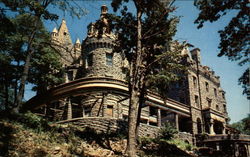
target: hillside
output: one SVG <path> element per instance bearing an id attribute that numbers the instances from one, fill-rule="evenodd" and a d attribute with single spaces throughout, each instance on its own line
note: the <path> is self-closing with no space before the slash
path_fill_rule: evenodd
<path id="1" fill-rule="evenodd" d="M 41 157 L 45 156 L 60 157 L 74 157 L 78 156 L 80 157 L 84 156 L 93 157 L 111 157 L 124 156 L 124 152 L 126 147 L 126 142 L 125 135 L 113 134 L 109 134 L 97 133 L 93 130 L 89 128 L 80 128 L 76 126 L 68 125 L 62 125 L 52 124 L 37 116 L 31 113 L 1 117 L 0 124 L 0 156 L 23 157 Z M 157 143 L 155 139 L 142 138 L 140 141 L 138 156 L 191 156 L 185 151 L 179 148 L 174 143 L 165 142 L 161 140 Z"/>

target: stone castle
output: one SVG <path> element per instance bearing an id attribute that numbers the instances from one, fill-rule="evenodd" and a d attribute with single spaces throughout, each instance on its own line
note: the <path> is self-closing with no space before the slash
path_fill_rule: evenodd
<path id="1" fill-rule="evenodd" d="M 126 75 L 123 69 L 129 65 L 123 54 L 112 51 L 115 45 L 116 35 L 109 30 L 105 15 L 107 12 L 107 7 L 102 5 L 100 20 L 105 24 L 100 37 L 95 23 L 91 23 L 88 28 L 88 34 L 85 40 L 81 43 L 78 38 L 73 45 L 65 20 L 62 20 L 61 26 L 53 30 L 51 34 L 51 41 L 61 53 L 61 61 L 66 71 L 65 78 L 65 83 L 50 89 L 46 94 L 34 96 L 27 104 L 36 104 L 34 105 L 26 105 L 29 109 L 53 121 L 60 123 L 71 123 L 83 126 L 92 127 L 97 130 L 102 131 L 113 130 L 111 131 L 123 130 L 126 125 L 126 121 L 128 117 L 128 108 L 129 100 L 128 87 L 126 81 Z M 140 129 L 140 136 L 155 136 L 161 126 L 168 122 L 175 126 L 179 133 L 179 137 L 187 142 L 202 146 L 210 146 L 216 149 L 223 150 L 223 143 L 227 137 L 231 136 L 232 131 L 227 125 L 228 117 L 225 96 L 225 91 L 221 88 L 219 77 L 207 66 L 201 65 L 201 59 L 200 50 L 196 48 L 190 51 L 187 46 L 182 52 L 186 57 L 187 62 L 190 63 L 190 68 L 184 78 L 170 86 L 169 98 L 164 100 L 159 94 L 149 91 L 147 95 L 147 99 L 142 109 Z M 237 149 L 245 149 L 244 153 L 249 155 L 249 145 L 250 141 L 249 138 L 247 144 L 241 141 L 244 137 L 239 136 L 237 144 Z M 239 151 L 234 147 L 232 154 L 240 155 Z M 201 140 L 199 135 L 203 135 L 206 134 L 208 138 Z"/>

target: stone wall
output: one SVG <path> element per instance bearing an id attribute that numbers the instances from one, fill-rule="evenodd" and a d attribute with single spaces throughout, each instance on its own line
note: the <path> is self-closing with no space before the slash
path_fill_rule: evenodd
<path id="1" fill-rule="evenodd" d="M 83 118 L 77 118 L 69 120 L 66 120 L 58 122 L 58 124 L 73 124 L 82 127 L 88 127 L 93 129 L 97 131 L 98 132 L 111 133 L 109 132 L 122 133 L 128 129 L 127 126 L 127 121 L 126 121 L 119 119 L 114 118 L 98 117 L 85 117 Z M 142 124 L 140 125 L 139 136 L 155 137 L 158 135 L 159 127 L 152 126 L 144 124 Z"/>
<path id="2" fill-rule="evenodd" d="M 122 70 L 123 64 L 123 60 L 121 54 L 113 51 L 113 41 L 110 41 L 110 39 L 105 40 L 105 38 L 101 39 L 99 39 L 92 37 L 94 38 L 87 38 L 85 41 L 85 48 L 83 52 L 84 59 L 85 61 L 86 77 L 105 77 L 112 78 L 120 80 L 124 80 L 125 79 L 125 75 Z M 107 55 L 113 56 L 112 57 L 112 64 L 107 64 Z M 92 65 L 88 65 L 88 61 L 91 57 L 92 59 Z"/>
<path id="3" fill-rule="evenodd" d="M 70 120 L 66 120 L 58 122 L 58 124 L 73 124 L 82 127 L 88 127 L 93 129 L 100 133 L 109 133 L 114 132 L 118 134 L 121 133 L 126 133 L 127 129 L 127 121 L 119 119 L 114 118 L 98 117 L 85 117 L 83 118 L 75 118 Z M 160 127 L 144 124 L 141 123 L 140 126 L 139 132 L 139 136 L 144 137 L 149 137 L 153 138 L 157 137 L 160 129 Z M 192 134 L 184 132 L 179 132 L 176 136 L 186 142 L 193 144 L 193 138 Z"/>
<path id="4" fill-rule="evenodd" d="M 119 100 L 125 99 L 123 98 L 125 97 L 105 92 L 97 92 L 88 95 L 81 100 L 81 104 L 85 113 L 83 116 L 88 117 L 105 117 L 118 118 L 122 118 L 122 106 L 119 102 Z"/>
<path id="5" fill-rule="evenodd" d="M 189 144 L 193 144 L 193 140 L 194 138 L 192 134 L 184 132 L 179 132 L 177 136 L 179 136 L 177 137 L 181 139 L 185 142 L 188 142 Z"/>

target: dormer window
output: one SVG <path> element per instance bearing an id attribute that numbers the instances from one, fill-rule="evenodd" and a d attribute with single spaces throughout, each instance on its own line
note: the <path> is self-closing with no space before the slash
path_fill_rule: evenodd
<path id="1" fill-rule="evenodd" d="M 66 36 L 67 34 L 67 32 L 62 33 Z"/>

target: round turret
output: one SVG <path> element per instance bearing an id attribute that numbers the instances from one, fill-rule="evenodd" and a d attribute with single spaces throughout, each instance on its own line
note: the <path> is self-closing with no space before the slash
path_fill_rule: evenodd
<path id="1" fill-rule="evenodd" d="M 82 48 L 83 46 L 83 57 L 85 68 L 84 66 L 86 77 L 105 77 L 117 79 L 122 80 L 124 80 L 125 76 L 125 75 L 122 71 L 123 59 L 122 54 L 113 51 L 115 44 L 116 36 L 111 32 L 106 31 L 106 29 L 107 31 L 109 26 L 105 24 L 102 29 L 97 29 L 97 27 L 95 23 L 91 23 L 89 27 L 88 28 L 88 36 L 83 43 Z M 103 6 L 102 5 L 101 21 L 106 22 L 107 20 L 103 16 L 103 12 L 105 12 L 106 14 L 107 9 Z"/>

